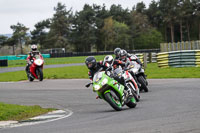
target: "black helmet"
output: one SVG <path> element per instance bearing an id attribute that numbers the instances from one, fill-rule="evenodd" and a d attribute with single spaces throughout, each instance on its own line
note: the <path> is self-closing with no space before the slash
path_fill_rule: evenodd
<path id="1" fill-rule="evenodd" d="M 119 56 L 122 61 L 126 61 L 127 53 L 127 51 L 123 49 L 121 51 L 120 49 Z"/>
<path id="2" fill-rule="evenodd" d="M 95 68 L 97 63 L 96 64 L 96 59 L 92 56 L 90 56 L 86 58 L 85 63 L 87 65 L 88 69 L 90 69 Z"/>
<path id="3" fill-rule="evenodd" d="M 115 48 L 114 53 L 116 57 L 119 57 L 119 53 L 121 49 L 119 48 Z"/>

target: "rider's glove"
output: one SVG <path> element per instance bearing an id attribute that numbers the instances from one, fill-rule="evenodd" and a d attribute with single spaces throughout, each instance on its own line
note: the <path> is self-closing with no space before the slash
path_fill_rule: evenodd
<path id="1" fill-rule="evenodd" d="M 84 86 L 88 88 L 92 83 L 93 82 L 87 84 Z"/>
<path id="2" fill-rule="evenodd" d="M 29 60 L 28 63 L 30 65 L 33 63 Z"/>
<path id="3" fill-rule="evenodd" d="M 112 69 L 112 67 L 108 67 L 106 70 L 107 71 L 111 71 Z"/>
<path id="4" fill-rule="evenodd" d="M 128 63 L 125 63 L 125 68 L 129 66 L 130 62 L 126 62 Z"/>

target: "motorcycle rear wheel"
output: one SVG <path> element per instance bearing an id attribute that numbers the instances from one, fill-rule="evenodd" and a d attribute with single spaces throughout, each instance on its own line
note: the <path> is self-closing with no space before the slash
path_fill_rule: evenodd
<path id="1" fill-rule="evenodd" d="M 135 108 L 137 104 L 136 101 L 136 100 L 133 96 L 128 103 L 126 105 L 130 108 Z"/>
<path id="2" fill-rule="evenodd" d="M 143 76 L 141 74 L 138 78 L 139 83 L 141 84 L 141 88 L 146 92 L 148 92 L 149 91 L 147 86 L 146 83 L 146 82 Z"/>
<path id="3" fill-rule="evenodd" d="M 114 98 L 118 95 L 116 95 L 114 97 L 113 92 L 115 94 L 115 92 L 111 90 L 110 91 L 112 92 L 109 92 L 105 93 L 104 97 L 105 95 L 105 99 L 111 106 L 112 107 L 117 111 L 121 111 L 122 110 L 122 106 L 119 97 L 118 99 Z"/>

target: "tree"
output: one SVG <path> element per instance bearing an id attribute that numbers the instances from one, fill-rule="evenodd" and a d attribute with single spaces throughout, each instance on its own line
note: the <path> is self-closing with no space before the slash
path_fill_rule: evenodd
<path id="1" fill-rule="evenodd" d="M 21 47 L 21 54 L 23 54 L 23 44 L 24 44 L 28 41 L 29 37 L 28 38 L 27 31 L 30 29 L 26 27 L 22 24 L 21 23 L 17 23 L 17 25 L 12 25 L 10 26 L 13 31 L 13 34 L 12 39 L 16 41 L 13 42 L 17 42 Z"/>
<path id="2" fill-rule="evenodd" d="M 138 2 L 136 6 L 136 10 L 139 14 L 140 13 L 144 14 L 145 12 L 146 7 L 144 3 L 143 2 L 139 2 L 139 4 Z"/>
<path id="3" fill-rule="evenodd" d="M 57 12 L 53 15 L 51 26 L 50 24 L 50 30 L 48 36 L 47 45 L 44 46 L 51 48 L 49 47 L 57 47 L 61 48 L 66 47 L 70 44 L 69 41 L 71 23 L 71 19 L 72 13 L 70 8 L 70 10 L 66 10 L 66 6 L 63 4 L 59 3 L 58 2 L 57 7 L 53 8 L 55 9 L 53 10 Z"/>
<path id="4" fill-rule="evenodd" d="M 114 29 L 114 25 L 113 25 L 114 23 L 112 17 L 109 17 L 105 19 L 104 22 L 104 26 L 101 30 L 102 34 L 103 34 L 103 38 L 104 50 L 105 51 L 110 49 L 113 48 L 114 42 L 114 35 L 115 37 Z"/>
<path id="5" fill-rule="evenodd" d="M 6 36 L 2 35 L 0 35 L 0 49 L 5 45 L 8 38 Z"/>
<path id="6" fill-rule="evenodd" d="M 150 3 L 148 10 L 147 8 L 146 13 L 148 17 L 148 19 L 153 27 L 155 27 L 159 29 L 161 26 L 162 28 L 162 17 L 161 19 L 162 15 L 161 17 L 161 11 L 159 9 L 159 3 L 154 0 Z"/>
<path id="7" fill-rule="evenodd" d="M 149 30 L 149 31 L 139 35 L 137 38 L 134 38 L 135 48 L 138 49 L 147 49 L 158 48 L 160 47 L 160 43 L 164 42 L 163 41 L 163 38 L 161 33 L 155 29 L 153 29 Z"/>
<path id="8" fill-rule="evenodd" d="M 0 47 L 4 45 L 8 38 L 6 36 L 2 35 L 0 35 Z"/>
<path id="9" fill-rule="evenodd" d="M 97 39 L 95 34 L 97 29 L 97 27 L 95 21 L 95 14 L 94 9 L 90 6 L 86 4 L 85 4 L 83 9 L 82 11 L 76 12 L 75 19 L 74 17 L 73 34 L 74 36 L 73 41 L 75 45 L 76 49 L 76 51 L 85 51 L 83 52 L 91 51 L 92 47 L 94 47 Z"/>
<path id="10" fill-rule="evenodd" d="M 193 15 L 193 20 L 196 20 L 192 22 L 196 22 L 198 28 L 194 28 L 197 29 L 198 29 L 198 38 L 200 41 L 200 1 L 198 0 L 192 0 L 192 5 L 194 10 Z"/>
<path id="11" fill-rule="evenodd" d="M 108 50 L 112 50 L 111 51 L 116 47 L 120 47 L 126 49 L 130 48 L 129 47 L 130 42 L 131 38 L 129 34 L 129 28 L 125 23 L 121 23 L 117 21 L 112 19 L 112 17 L 109 17 L 104 20 L 104 26 L 101 31 L 103 35 L 103 37 L 104 51 Z"/>
<path id="12" fill-rule="evenodd" d="M 125 22 L 123 23 L 129 24 L 130 22 L 130 13 L 128 9 L 123 9 L 121 5 L 117 5 L 113 4 L 112 6 L 111 4 L 110 11 L 110 16 L 112 16 L 114 20 L 115 20 L 122 23 Z"/>
<path id="13" fill-rule="evenodd" d="M 170 27 L 171 38 L 171 42 L 174 42 L 174 22 L 176 21 L 177 17 L 177 8 L 178 0 L 160 0 L 159 5 L 159 7 L 162 13 L 163 17 L 163 21 L 166 25 Z"/>
<path id="14" fill-rule="evenodd" d="M 136 38 L 140 36 L 142 34 L 148 32 L 148 30 L 152 28 L 148 20 L 148 17 L 147 16 L 142 14 L 135 11 L 132 11 L 131 14 L 131 24 L 129 25 L 130 29 L 130 33 L 132 38 L 132 46 L 131 44 L 130 49 L 134 49 L 135 41 L 134 43 L 134 38 Z"/>
<path id="15" fill-rule="evenodd" d="M 114 35 L 115 39 L 114 37 L 115 42 L 112 48 L 113 51 L 114 47 L 119 47 L 125 49 L 129 49 L 130 47 L 128 46 L 132 44 L 129 43 L 131 42 L 131 38 L 129 30 L 129 28 L 125 23 L 121 23 L 116 21 L 114 21 L 114 29 L 115 37 Z"/>
<path id="16" fill-rule="evenodd" d="M 183 12 L 184 10 L 183 15 L 183 16 L 186 22 L 187 31 L 188 41 L 190 41 L 190 30 L 191 22 L 193 14 L 194 8 L 193 10 L 192 3 L 189 1 L 191 0 L 184 0 L 183 3 L 182 7 L 183 5 Z"/>
<path id="17" fill-rule="evenodd" d="M 43 48 L 43 46 L 47 45 L 46 43 L 47 39 L 48 31 L 50 27 L 51 21 L 50 23 L 50 19 L 45 19 L 47 20 L 44 20 L 35 24 L 35 30 L 31 31 L 31 36 L 32 34 L 31 39 L 31 43 L 34 44 L 40 44 L 41 48 Z"/>
<path id="18" fill-rule="evenodd" d="M 108 18 L 109 16 L 109 12 L 110 11 L 106 10 L 106 8 L 104 4 L 102 7 L 97 5 L 93 5 L 93 9 L 95 13 L 95 17 L 94 21 L 96 22 L 94 22 L 96 26 L 96 31 L 95 29 L 96 33 L 95 31 L 96 39 L 96 47 L 97 51 L 104 50 L 104 45 L 102 45 L 103 43 L 103 35 L 101 31 L 102 27 L 103 29 L 104 23 L 104 19 Z"/>
<path id="19" fill-rule="evenodd" d="M 18 42 L 18 40 L 14 37 L 16 36 L 13 36 L 6 41 L 6 45 L 11 46 L 13 50 L 13 55 L 15 55 L 15 47 Z"/>
<path id="20" fill-rule="evenodd" d="M 179 22 L 180 28 L 180 40 L 182 43 L 183 39 L 183 27 L 184 13 L 183 4 L 183 0 L 179 0 L 177 7 L 177 13 L 178 11 L 177 18 Z"/>

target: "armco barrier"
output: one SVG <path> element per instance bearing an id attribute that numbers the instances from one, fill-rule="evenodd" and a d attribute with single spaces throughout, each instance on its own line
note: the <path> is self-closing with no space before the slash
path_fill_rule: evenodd
<path id="1" fill-rule="evenodd" d="M 159 67 L 200 67 L 200 50 L 185 50 L 181 51 L 168 52 L 158 53 L 157 55 L 157 62 Z"/>

